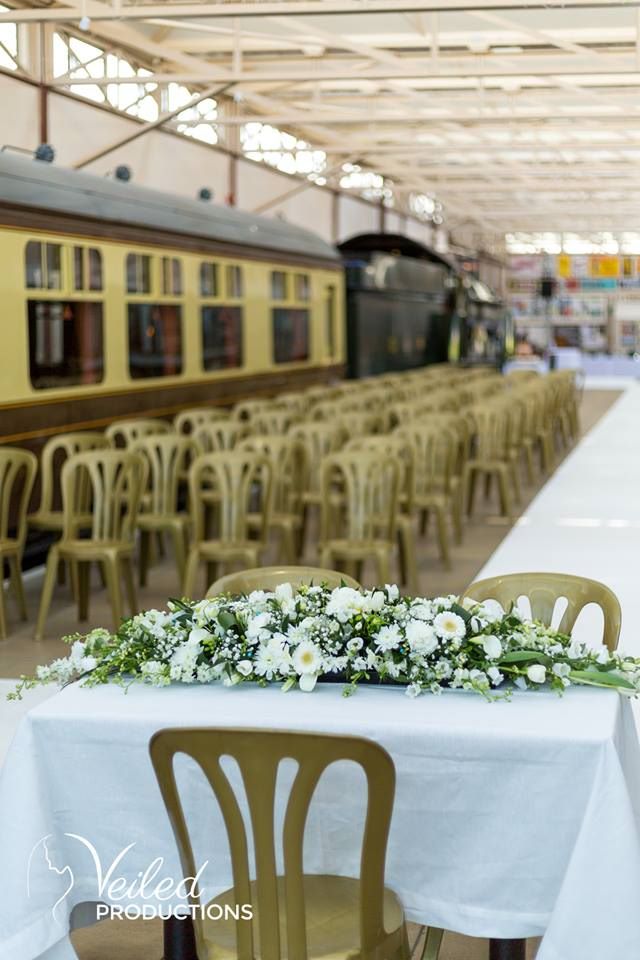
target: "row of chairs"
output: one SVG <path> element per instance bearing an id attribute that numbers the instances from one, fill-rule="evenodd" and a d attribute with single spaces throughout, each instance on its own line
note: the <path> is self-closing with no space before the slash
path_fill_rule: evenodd
<path id="1" fill-rule="evenodd" d="M 216 565 L 251 564 L 261 559 L 272 531 L 279 535 L 281 560 L 290 564 L 299 560 L 307 544 L 310 513 L 319 512 L 318 552 L 325 564 L 343 563 L 357 575 L 367 560 L 374 560 L 378 581 L 389 580 L 396 555 L 408 591 L 417 592 L 416 519 L 423 534 L 433 513 L 442 561 L 450 564 L 452 527 L 456 542 L 462 541 L 465 503 L 470 507 L 476 478 L 484 472 L 487 482 L 497 475 L 505 513 L 511 513 L 507 484 L 509 475 L 517 490 L 518 462 L 523 454 L 529 467 L 537 444 L 543 469 L 549 469 L 555 436 L 568 444 L 578 434 L 576 390 L 566 377 L 504 377 L 483 369 L 462 374 L 445 365 L 405 374 L 373 378 L 240 403 L 232 409 L 198 408 L 180 412 L 173 422 L 145 419 L 114 422 L 103 434 L 87 432 L 58 436 L 45 445 L 41 463 L 40 507 L 27 518 L 31 528 L 55 533 L 60 539 L 51 550 L 36 633 L 41 636 L 58 569 L 68 566 L 81 618 L 87 615 L 89 596 L 88 566 L 95 561 L 101 566 L 116 623 L 122 614 L 121 578 L 131 607 L 136 607 L 133 561 L 135 532 L 140 545 L 139 580 L 144 584 L 161 536 L 170 536 L 181 587 L 192 595 L 200 565 L 206 564 L 208 577 Z M 24 517 L 35 472 L 32 455 L 6 447 L 1 456 L 24 471 L 18 515 Z M 20 577 L 20 559 L 26 528 L 25 520 L 6 552 L 22 616 L 27 615 Z M 9 475 L 0 484 L 0 501 L 5 502 L 13 481 Z M 0 605 L 0 631 L 7 630 Z"/>

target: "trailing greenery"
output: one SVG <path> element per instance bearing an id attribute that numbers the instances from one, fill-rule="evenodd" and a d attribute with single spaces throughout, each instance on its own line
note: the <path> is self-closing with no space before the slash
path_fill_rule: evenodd
<path id="1" fill-rule="evenodd" d="M 69 656 L 37 669 L 35 677 L 23 677 L 9 699 L 19 699 L 25 689 L 48 683 L 66 684 L 79 679 L 86 685 L 140 681 L 157 686 L 179 683 L 281 683 L 284 691 L 296 686 L 311 692 L 319 678 L 343 680 L 345 696 L 355 691 L 359 682 L 391 682 L 405 685 L 408 696 L 454 688 L 476 691 L 487 699 L 508 698 L 514 688 L 535 689 L 546 686 L 560 693 L 573 684 L 612 688 L 632 696 L 640 693 L 640 660 L 610 652 L 604 646 L 593 648 L 523 616 L 514 608 L 506 612 L 495 600 L 482 603 L 450 596 L 431 599 L 402 597 L 397 587 L 389 584 L 384 589 L 360 591 L 343 586 L 330 590 L 323 586 L 304 586 L 296 593 L 287 582 L 271 592 L 256 591 L 244 597 L 223 596 L 200 601 L 170 600 L 165 611 L 149 610 L 123 622 L 115 635 L 102 628 L 65 638 L 71 647 Z"/>

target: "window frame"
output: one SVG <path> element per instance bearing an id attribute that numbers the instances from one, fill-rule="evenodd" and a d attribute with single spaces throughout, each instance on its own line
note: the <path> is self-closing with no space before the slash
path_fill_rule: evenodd
<path id="1" fill-rule="evenodd" d="M 200 359 L 200 371 L 207 375 L 244 370 L 246 366 L 246 303 L 244 294 L 245 284 L 244 264 L 211 258 L 200 259 L 198 263 L 197 312 L 197 320 L 199 327 Z M 214 367 L 205 367 L 205 346 L 204 313 L 205 308 L 227 308 L 240 310 L 240 336 L 239 352 L 241 360 L 240 364 L 232 366 Z M 203 294 L 202 270 L 205 265 L 213 268 L 215 280 L 215 294 Z M 231 271 L 238 271 L 240 293 L 230 293 L 230 286 Z"/>
<path id="2" fill-rule="evenodd" d="M 278 268 L 270 268 L 268 293 L 269 297 L 271 340 L 271 360 L 273 365 L 279 368 L 288 365 L 313 364 L 315 360 L 313 325 L 314 309 L 318 306 L 314 301 L 314 277 L 312 272 L 293 269 Z M 307 356 L 303 359 L 276 360 L 276 311 L 283 310 L 302 312 L 306 314 L 307 331 L 306 329 Z M 284 297 L 274 297 L 274 277 L 281 274 L 284 276 Z M 305 298 L 300 297 L 301 286 L 298 279 L 302 277 L 306 277 Z"/>

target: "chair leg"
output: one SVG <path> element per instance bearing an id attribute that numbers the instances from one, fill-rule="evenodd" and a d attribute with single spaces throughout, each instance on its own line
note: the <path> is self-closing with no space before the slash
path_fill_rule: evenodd
<path id="1" fill-rule="evenodd" d="M 89 608 L 90 574 L 91 564 L 88 562 L 81 562 L 77 564 L 77 579 L 78 591 L 77 595 L 78 617 L 79 621 L 86 621 L 88 618 Z"/>
<path id="2" fill-rule="evenodd" d="M 11 581 L 14 591 L 21 619 L 26 621 L 28 617 L 24 587 L 21 570 L 20 558 L 17 556 L 9 557 Z"/>
<path id="3" fill-rule="evenodd" d="M 463 541 L 463 514 L 462 491 L 462 486 L 460 483 L 453 496 L 451 503 L 451 514 L 456 544 L 460 545 Z"/>
<path id="4" fill-rule="evenodd" d="M 416 547 L 414 533 L 409 521 L 400 527 L 399 532 L 401 567 L 403 576 L 402 581 L 406 587 L 410 595 L 415 596 L 418 594 L 418 575 L 416 559 Z"/>
<path id="5" fill-rule="evenodd" d="M 506 469 L 497 471 L 497 476 L 499 488 L 501 506 L 502 514 L 510 520 L 512 519 L 511 499 L 508 486 Z"/>
<path id="6" fill-rule="evenodd" d="M 123 607 L 120 580 L 120 572 L 118 568 L 118 562 L 112 556 L 104 559 L 103 566 L 112 613 L 115 632 L 119 629 L 122 618 L 122 613 Z"/>
<path id="7" fill-rule="evenodd" d="M 140 530 L 140 537 L 139 572 L 139 583 L 141 587 L 147 586 L 148 571 L 150 564 L 150 550 L 151 546 L 150 541 L 151 535 L 148 530 Z"/>
<path id="8" fill-rule="evenodd" d="M 182 584 L 184 580 L 185 570 L 185 548 L 186 546 L 184 530 L 181 526 L 176 526 L 171 528 L 171 532 L 173 543 L 175 560 L 178 573 L 179 583 Z"/>
<path id="9" fill-rule="evenodd" d="M 285 525 L 280 528 L 280 541 L 279 548 L 283 563 L 287 565 L 295 565 L 296 561 L 296 532 L 292 526 Z"/>
<path id="10" fill-rule="evenodd" d="M 511 461 L 510 464 L 512 479 L 512 483 L 514 491 L 514 498 L 516 503 L 520 504 L 522 500 L 521 489 L 518 465 L 518 461 Z"/>
<path id="11" fill-rule="evenodd" d="M 440 554 L 443 564 L 447 570 L 451 568 L 449 544 L 449 535 L 447 527 L 445 510 L 439 504 L 435 509 L 437 525 L 437 531 Z"/>
<path id="12" fill-rule="evenodd" d="M 527 480 L 529 485 L 534 484 L 534 469 L 533 446 L 531 443 L 527 443 L 525 447 L 525 451 L 527 475 Z"/>
<path id="13" fill-rule="evenodd" d="M 0 558 L 0 639 L 6 639 L 7 635 L 6 617 L 5 610 L 5 600 L 4 577 L 4 562 Z"/>
<path id="14" fill-rule="evenodd" d="M 48 555 L 42 592 L 34 637 L 37 641 L 42 640 L 43 636 L 45 621 L 50 608 L 54 590 L 56 585 L 57 571 L 59 560 L 59 554 L 57 549 L 54 545 L 50 550 Z M 0 621 L 3 619 L 0 614 Z"/>
<path id="15" fill-rule="evenodd" d="M 135 616 L 139 611 L 137 600 L 132 556 L 124 556 L 121 561 L 123 575 L 128 605 L 132 616 Z"/>
<path id="16" fill-rule="evenodd" d="M 467 516 L 471 517 L 473 513 L 473 508 L 474 504 L 476 484 L 478 472 L 474 467 L 467 467 L 465 468 L 464 487 L 467 510 Z"/>
<path id="17" fill-rule="evenodd" d="M 425 508 L 421 510 L 420 517 L 420 534 L 423 538 L 426 535 L 428 527 L 429 517 L 429 510 Z"/>
<path id="18" fill-rule="evenodd" d="M 444 933 L 444 930 L 437 928 L 427 927 L 425 940 L 421 956 L 421 960 L 438 960 L 439 954 Z"/>
<path id="19" fill-rule="evenodd" d="M 379 586 L 383 586 L 391 581 L 390 554 L 388 550 L 381 550 L 376 553 L 376 566 Z"/>
<path id="20" fill-rule="evenodd" d="M 199 552 L 197 547 L 192 547 L 189 552 L 186 564 L 183 588 L 183 592 L 185 597 L 189 598 L 193 596 L 195 589 L 197 572 L 199 564 Z"/>

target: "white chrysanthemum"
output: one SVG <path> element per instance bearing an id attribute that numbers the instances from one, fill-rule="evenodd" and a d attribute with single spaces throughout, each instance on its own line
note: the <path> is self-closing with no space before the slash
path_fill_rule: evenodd
<path id="1" fill-rule="evenodd" d="M 291 658 L 283 642 L 283 638 L 279 636 L 273 636 L 265 643 L 261 643 L 257 649 L 254 666 L 254 670 L 256 674 L 270 680 L 277 675 L 285 676 L 289 674 L 291 666 Z"/>
<path id="2" fill-rule="evenodd" d="M 446 640 L 450 640 L 463 639 L 466 631 L 464 620 L 458 615 L 449 611 L 445 611 L 438 614 L 434 620 L 434 626 L 437 634 L 442 638 Z"/>
<path id="3" fill-rule="evenodd" d="M 325 612 L 330 616 L 335 616 L 341 622 L 346 622 L 352 617 L 363 612 L 367 606 L 367 601 L 363 594 L 359 591 L 349 587 L 339 587 L 332 590 Z"/>
<path id="4" fill-rule="evenodd" d="M 309 625 L 305 626 L 304 622 L 300 624 L 290 624 L 287 630 L 287 639 L 293 645 L 298 644 L 303 641 L 309 639 Z"/>
<path id="5" fill-rule="evenodd" d="M 412 653 L 426 656 L 434 651 L 437 647 L 438 643 L 435 631 L 433 627 L 421 619 L 412 619 L 407 622 L 405 629 L 406 638 Z"/>
<path id="6" fill-rule="evenodd" d="M 322 654 L 320 649 L 316 644 L 309 640 L 304 640 L 298 645 L 293 653 L 292 658 L 294 670 L 300 675 L 307 674 L 317 674 L 321 672 L 322 668 Z"/>
<path id="7" fill-rule="evenodd" d="M 390 651 L 398 648 L 402 640 L 402 635 L 399 628 L 395 625 L 384 625 L 375 636 L 378 650 L 384 652 Z"/>
<path id="8" fill-rule="evenodd" d="M 422 600 L 415 601 L 411 604 L 410 611 L 411 617 L 419 620 L 430 621 L 433 615 L 433 610 L 430 601 Z"/>

